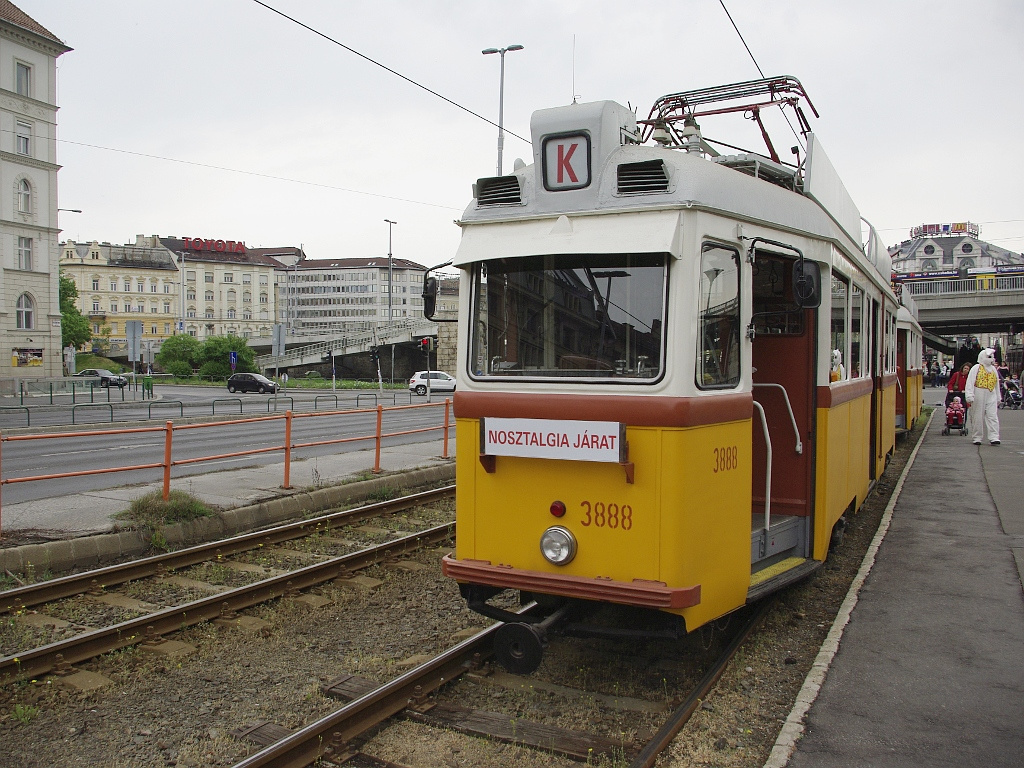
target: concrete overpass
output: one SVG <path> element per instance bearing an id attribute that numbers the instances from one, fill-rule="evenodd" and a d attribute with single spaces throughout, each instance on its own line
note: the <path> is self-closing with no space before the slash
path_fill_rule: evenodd
<path id="1" fill-rule="evenodd" d="M 912 296 L 918 307 L 919 321 L 925 329 L 944 336 L 960 336 L 979 333 L 1017 333 L 1024 329 L 1024 275 L 996 276 L 904 281 L 901 288 Z"/>
<path id="2" fill-rule="evenodd" d="M 404 320 L 373 329 L 353 332 L 338 331 L 323 336 L 317 341 L 311 341 L 309 337 L 303 337 L 303 344 L 287 348 L 284 355 L 261 355 L 256 358 L 256 363 L 260 370 L 272 368 L 285 368 L 322 363 L 325 357 L 339 357 L 368 351 L 374 346 L 411 342 L 419 338 L 436 335 L 438 330 L 437 323 L 421 318 Z M 258 343 L 269 340 L 253 339 L 249 345 L 254 346 Z"/>

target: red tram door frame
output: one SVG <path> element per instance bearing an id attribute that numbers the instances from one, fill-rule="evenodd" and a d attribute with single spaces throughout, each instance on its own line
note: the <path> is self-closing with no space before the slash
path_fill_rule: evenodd
<path id="1" fill-rule="evenodd" d="M 802 333 L 757 333 L 752 344 L 753 380 L 755 384 L 780 384 L 788 393 L 802 444 L 802 453 L 796 453 L 796 437 L 782 393 L 776 388 L 754 387 L 753 398 L 763 407 L 772 443 L 772 466 L 771 517 L 789 515 L 809 518 L 808 532 L 813 529 L 814 448 L 813 437 L 816 425 L 817 392 L 816 386 L 818 321 L 818 309 L 801 310 L 803 325 Z M 752 517 L 763 516 L 767 453 L 759 417 L 755 412 L 752 422 Z M 808 540 L 805 545 L 810 550 L 812 543 Z M 755 302 L 754 312 L 759 311 Z"/>
<path id="2" fill-rule="evenodd" d="M 878 436 L 879 428 L 879 403 L 881 395 L 884 367 L 884 345 L 882 341 L 884 330 L 881 323 L 882 315 L 880 303 L 872 298 L 871 305 L 872 328 L 870 338 L 872 347 L 868 358 L 872 367 L 871 373 L 873 384 L 870 408 L 870 424 L 869 435 L 870 445 L 869 480 L 876 480 L 876 468 L 879 451 L 879 440 Z"/>

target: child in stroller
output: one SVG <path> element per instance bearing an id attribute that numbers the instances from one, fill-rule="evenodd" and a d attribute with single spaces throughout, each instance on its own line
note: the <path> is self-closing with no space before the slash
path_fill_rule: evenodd
<path id="1" fill-rule="evenodd" d="M 961 436 L 965 435 L 967 431 L 966 426 L 966 415 L 967 411 L 960 396 L 954 396 L 945 411 L 945 426 L 942 431 L 942 435 L 949 435 L 953 431 L 959 431 Z"/>
<path id="2" fill-rule="evenodd" d="M 1010 408 L 1015 410 L 1020 409 L 1022 402 L 1022 396 L 1020 382 L 1016 374 L 1010 378 L 1001 380 L 1003 395 L 1000 405 L 1004 408 Z"/>

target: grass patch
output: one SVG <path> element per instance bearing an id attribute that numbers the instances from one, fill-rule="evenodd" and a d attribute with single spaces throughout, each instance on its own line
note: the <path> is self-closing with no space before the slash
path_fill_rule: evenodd
<path id="1" fill-rule="evenodd" d="M 179 490 L 171 490 L 167 500 L 162 499 L 162 491 L 154 491 L 134 500 L 128 509 L 115 515 L 115 519 L 128 521 L 133 524 L 159 531 L 162 526 L 185 522 L 214 515 L 214 511 L 193 495 Z"/>

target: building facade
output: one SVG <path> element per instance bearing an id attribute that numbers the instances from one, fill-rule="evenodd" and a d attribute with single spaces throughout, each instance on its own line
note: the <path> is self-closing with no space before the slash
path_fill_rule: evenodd
<path id="1" fill-rule="evenodd" d="M 422 317 L 422 287 L 426 267 L 408 260 L 395 258 L 376 257 L 370 258 L 316 259 L 299 259 L 278 275 L 278 322 L 286 324 L 289 336 L 318 335 L 347 331 L 369 330 L 390 321 Z"/>
<path id="2" fill-rule="evenodd" d="M 901 242 L 898 246 L 889 246 L 889 252 L 893 262 L 892 271 L 900 276 L 917 275 L 932 277 L 954 277 L 967 274 L 969 269 L 1024 266 L 1024 256 L 980 239 L 980 227 L 970 222 L 955 223 L 925 224 L 914 227 L 910 232 L 910 238 Z"/>
<path id="3" fill-rule="evenodd" d="M 0 191 L 0 304 L 0 378 L 36 378 L 62 375 L 61 334 L 57 263 L 59 258 L 56 141 L 56 59 L 72 49 L 10 2 L 0 0 Z"/>

